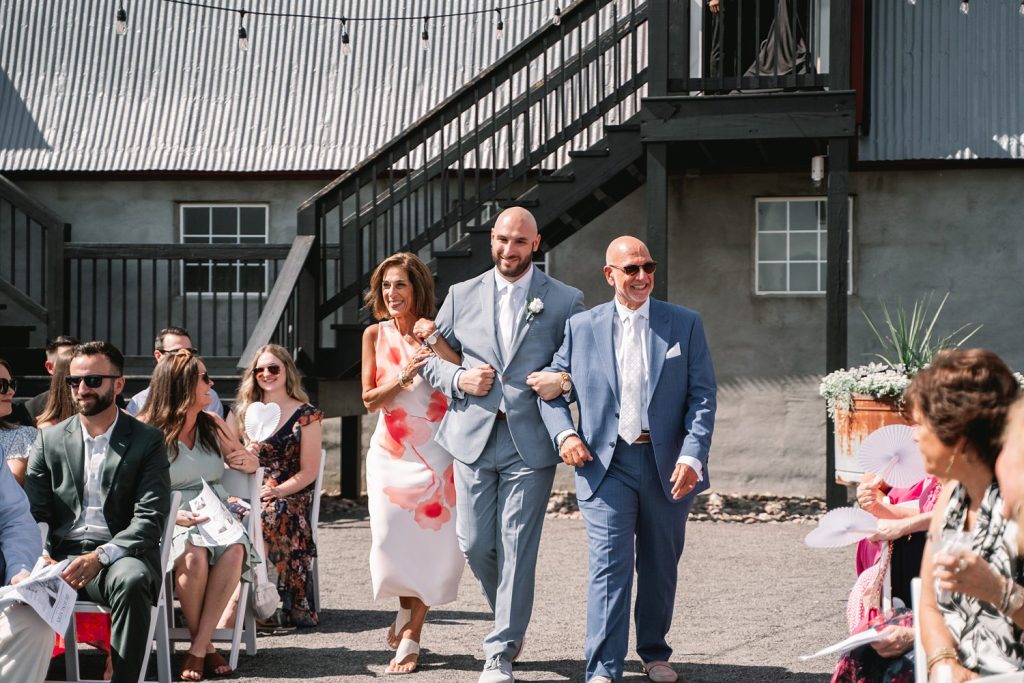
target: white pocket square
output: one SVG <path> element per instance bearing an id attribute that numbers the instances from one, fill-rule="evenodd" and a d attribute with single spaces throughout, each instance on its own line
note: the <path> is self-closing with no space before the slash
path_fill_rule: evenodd
<path id="1" fill-rule="evenodd" d="M 670 359 L 681 355 L 680 345 L 677 341 L 668 351 L 666 355 L 666 359 Z"/>

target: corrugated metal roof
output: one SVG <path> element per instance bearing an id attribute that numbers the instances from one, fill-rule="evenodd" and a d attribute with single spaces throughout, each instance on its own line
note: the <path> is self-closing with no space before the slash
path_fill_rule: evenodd
<path id="1" fill-rule="evenodd" d="M 860 160 L 995 158 L 1024 158 L 1024 18 L 1018 12 L 1020 4 L 1017 0 L 987 0 L 970 3 L 969 15 L 958 12 L 958 2 L 919 1 L 915 4 L 890 0 L 871 3 L 870 94 L 870 134 L 860 140 Z"/>
<path id="2" fill-rule="evenodd" d="M 493 14 L 430 21 L 431 50 L 419 49 L 421 22 L 348 22 L 353 54 L 342 55 L 340 22 L 246 16 L 251 49 L 242 53 L 237 46 L 238 15 L 154 1 L 125 3 L 130 13 L 128 34 L 118 37 L 113 30 L 116 4 L 107 0 L 12 0 L 0 3 L 0 171 L 208 171 L 245 172 L 343 170 L 356 164 L 549 20 L 555 2 L 504 10 L 505 36 L 496 41 Z M 496 6 L 495 0 L 397 0 L 351 4 L 351 14 L 421 16 Z M 251 9 L 339 16 L 342 4 L 332 0 L 259 0 Z"/>

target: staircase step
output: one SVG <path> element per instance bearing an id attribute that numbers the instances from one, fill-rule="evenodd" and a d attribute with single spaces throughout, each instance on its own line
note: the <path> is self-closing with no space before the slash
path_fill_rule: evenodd
<path id="1" fill-rule="evenodd" d="M 605 133 L 620 132 L 640 132 L 641 128 L 641 124 L 637 123 L 626 123 L 622 124 L 605 124 L 604 129 Z"/>
<path id="2" fill-rule="evenodd" d="M 538 177 L 538 183 L 542 184 L 547 183 L 570 183 L 575 182 L 575 174 L 569 173 L 570 174 L 558 175 L 547 175 Z"/>
<path id="3" fill-rule="evenodd" d="M 464 250 L 442 250 L 434 252 L 434 257 L 438 259 L 464 259 L 471 256 L 471 252 Z"/>
<path id="4" fill-rule="evenodd" d="M 582 150 L 570 151 L 567 155 L 571 158 L 601 158 L 608 157 L 611 152 L 607 149 L 589 149 L 587 150 Z"/>
<path id="5" fill-rule="evenodd" d="M 522 200 L 514 199 L 512 200 L 500 200 L 498 203 L 499 208 L 504 209 L 516 207 L 529 208 L 534 208 L 540 205 L 539 200 L 531 199 L 524 199 Z"/>
<path id="6" fill-rule="evenodd" d="M 28 325 L 0 325 L 0 336 L 4 341 L 5 345 L 20 348 L 24 348 L 29 346 L 32 332 L 36 326 Z"/>

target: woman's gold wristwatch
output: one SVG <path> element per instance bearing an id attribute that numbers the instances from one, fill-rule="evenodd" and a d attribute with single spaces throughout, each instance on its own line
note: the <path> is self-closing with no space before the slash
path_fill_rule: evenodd
<path id="1" fill-rule="evenodd" d="M 409 386 L 412 382 L 412 378 L 407 375 L 403 369 L 398 376 L 398 383 L 401 388 L 405 388 Z"/>
<path id="2" fill-rule="evenodd" d="M 563 371 L 559 373 L 561 377 L 560 389 L 563 394 L 569 393 L 572 388 L 572 380 L 570 374 L 567 372 Z"/>

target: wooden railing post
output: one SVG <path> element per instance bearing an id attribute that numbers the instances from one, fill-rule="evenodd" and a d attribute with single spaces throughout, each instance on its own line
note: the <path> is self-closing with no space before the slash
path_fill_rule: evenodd
<path id="1" fill-rule="evenodd" d="M 306 369 L 308 376 L 312 379 L 316 374 L 316 355 L 320 340 L 319 335 L 320 327 L 318 311 L 319 307 L 320 247 L 317 226 L 317 207 L 315 202 L 299 211 L 298 216 L 297 235 L 313 236 L 313 242 L 309 255 L 304 263 L 296 285 L 296 302 L 294 340 L 295 348 L 304 358 L 309 365 Z"/>
<path id="2" fill-rule="evenodd" d="M 670 0 L 649 0 L 648 41 L 648 96 L 662 96 L 668 93 L 670 42 Z"/>
<path id="3" fill-rule="evenodd" d="M 49 225 L 46 230 L 47 251 L 46 268 L 45 304 L 47 311 L 47 338 L 53 339 L 62 334 L 68 333 L 67 324 L 67 290 L 65 280 L 66 272 L 64 254 L 64 245 L 66 240 L 70 235 L 71 224 Z"/>

